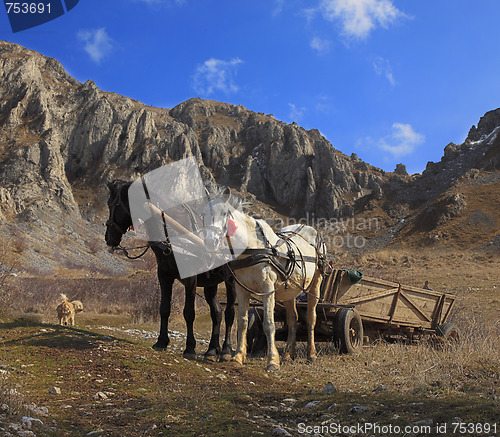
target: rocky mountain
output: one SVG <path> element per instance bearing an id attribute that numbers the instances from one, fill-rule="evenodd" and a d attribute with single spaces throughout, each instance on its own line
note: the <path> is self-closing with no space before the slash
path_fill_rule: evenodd
<path id="1" fill-rule="evenodd" d="M 24 251 L 30 253 L 43 242 L 35 256 L 51 271 L 61 261 L 89 267 L 94 264 L 95 251 L 101 256 L 101 249 L 94 240 L 102 241 L 102 225 L 105 219 L 106 181 L 113 178 L 133 178 L 178 159 L 194 156 L 198 161 L 205 180 L 228 185 L 251 200 L 260 210 L 288 216 L 302 217 L 307 213 L 326 218 L 339 218 L 354 215 L 377 207 L 391 226 L 398 220 L 412 215 L 452 186 L 453 182 L 472 168 L 482 171 L 493 171 L 499 168 L 500 109 L 487 113 L 469 133 L 463 145 L 448 144 L 440 163 L 429 163 L 422 175 L 407 175 L 404 165 L 398 165 L 394 173 L 387 173 L 364 162 L 355 155 L 349 157 L 337 150 L 315 129 L 307 131 L 295 123 L 287 124 L 265 114 L 252 112 L 243 107 L 201 99 L 191 99 L 171 109 L 149 107 L 135 100 L 98 89 L 92 81 L 80 83 L 70 76 L 57 61 L 11 43 L 0 42 L 0 223 L 4 237 L 26 240 Z M 110 256 L 104 260 L 116 269 L 120 263 Z M 61 243 L 66 243 L 71 250 L 61 251 Z M 54 244 L 54 233 L 63 239 Z"/>

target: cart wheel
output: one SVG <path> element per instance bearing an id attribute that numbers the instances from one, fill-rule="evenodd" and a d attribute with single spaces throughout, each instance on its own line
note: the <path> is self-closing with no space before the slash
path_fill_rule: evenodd
<path id="1" fill-rule="evenodd" d="M 341 353 L 351 354 L 360 352 L 363 344 L 363 326 L 361 318 L 359 314 L 355 309 L 347 308 L 340 308 L 335 315 L 334 324 L 334 342 L 339 348 Z"/>
<path id="2" fill-rule="evenodd" d="M 440 343 L 444 345 L 455 344 L 460 343 L 460 332 L 458 327 L 453 323 L 445 323 L 441 325 L 436 329 L 436 334 Z"/>

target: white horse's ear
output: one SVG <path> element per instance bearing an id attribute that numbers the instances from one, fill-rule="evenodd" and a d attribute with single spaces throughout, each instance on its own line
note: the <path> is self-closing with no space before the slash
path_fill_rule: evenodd
<path id="1" fill-rule="evenodd" d="M 228 202 L 231 196 L 230 188 L 226 186 L 221 195 L 221 199 L 225 202 Z"/>

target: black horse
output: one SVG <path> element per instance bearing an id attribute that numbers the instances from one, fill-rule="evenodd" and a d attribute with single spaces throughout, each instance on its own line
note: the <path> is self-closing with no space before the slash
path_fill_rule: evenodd
<path id="1" fill-rule="evenodd" d="M 181 280 L 185 288 L 185 304 L 183 312 L 187 327 L 187 333 L 186 348 L 182 356 L 194 359 L 196 342 L 194 337 L 193 324 L 195 316 L 195 295 L 197 286 L 204 287 L 204 296 L 209 305 L 212 322 L 212 333 L 208 350 L 205 354 L 206 359 L 215 360 L 219 354 L 224 361 L 230 359 L 232 351 L 230 333 L 234 318 L 235 289 L 234 280 L 228 272 L 225 266 L 219 267 L 208 272 L 191 277 L 181 279 L 173 253 L 166 245 L 152 243 L 151 247 L 156 257 L 158 267 L 157 272 L 161 290 L 161 297 L 160 310 L 161 322 L 158 340 L 152 347 L 156 350 L 165 350 L 170 342 L 168 334 L 168 321 L 171 310 L 172 287 L 175 279 Z M 132 224 L 128 194 L 131 182 L 116 180 L 107 184 L 111 195 L 108 200 L 109 216 L 105 237 L 106 244 L 113 249 L 119 246 L 122 238 Z M 222 350 L 219 341 L 222 316 L 222 310 L 217 297 L 217 285 L 225 281 L 227 293 L 227 306 L 225 312 L 225 321 L 226 329 Z"/>

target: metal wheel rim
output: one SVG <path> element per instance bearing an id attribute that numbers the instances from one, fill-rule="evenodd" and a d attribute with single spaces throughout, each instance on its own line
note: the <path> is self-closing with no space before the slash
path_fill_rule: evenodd
<path id="1" fill-rule="evenodd" d="M 349 326 L 349 341 L 353 348 L 357 349 L 360 345 L 360 343 L 361 339 L 359 334 L 360 332 L 360 326 L 359 322 L 356 318 L 352 318 L 350 321 Z"/>

